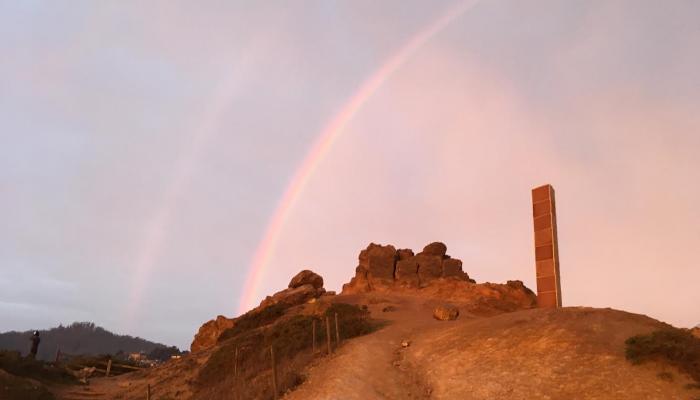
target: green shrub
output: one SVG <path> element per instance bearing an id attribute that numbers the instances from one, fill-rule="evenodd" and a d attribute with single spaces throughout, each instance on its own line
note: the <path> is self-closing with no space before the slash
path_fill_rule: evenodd
<path id="1" fill-rule="evenodd" d="M 652 360 L 665 362 L 676 367 L 682 372 L 687 374 L 700 383 L 700 340 L 686 331 L 674 328 L 668 328 L 655 331 L 647 335 L 639 335 L 629 338 L 625 341 L 626 347 L 626 358 L 632 363 L 637 364 Z"/>

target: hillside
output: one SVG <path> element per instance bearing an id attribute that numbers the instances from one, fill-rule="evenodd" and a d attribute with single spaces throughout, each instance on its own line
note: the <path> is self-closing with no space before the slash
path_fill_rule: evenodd
<path id="1" fill-rule="evenodd" d="M 436 321 L 431 317 L 432 302 L 410 297 L 382 296 L 382 302 L 373 307 L 373 313 L 378 313 L 390 303 L 397 309 L 386 316 L 393 322 L 388 328 L 375 334 L 356 339 L 342 348 L 335 356 L 310 371 L 304 384 L 284 398 L 288 400 L 340 398 L 347 399 L 628 399 L 694 399 L 700 391 L 685 388 L 694 381 L 673 368 L 660 364 L 631 365 L 625 358 L 625 341 L 628 337 L 666 327 L 663 323 L 644 316 L 609 309 L 569 308 L 558 310 L 530 309 L 488 317 L 462 315 L 455 321 Z M 660 379 L 662 373 L 669 373 L 672 380 Z M 411 343 L 407 348 L 402 347 L 403 340 Z"/>
<path id="2" fill-rule="evenodd" d="M 689 333 L 648 317 L 616 310 L 570 307 L 559 309 L 537 309 L 533 293 L 518 280 L 502 284 L 473 282 L 462 269 L 462 262 L 446 255 L 444 245 L 432 243 L 419 253 L 373 244 L 361 252 L 355 275 L 339 295 L 324 290 L 322 277 L 306 269 L 293 278 L 287 288 L 267 297 L 258 307 L 237 318 L 218 317 L 202 325 L 192 344 L 193 354 L 154 368 L 110 378 L 93 378 L 89 387 L 51 387 L 58 399 L 143 399 L 149 387 L 153 398 L 192 399 L 274 399 L 271 347 L 275 354 L 275 380 L 280 396 L 287 400 L 330 399 L 687 399 L 700 399 L 700 341 Z M 460 310 L 455 320 L 436 320 L 435 309 L 445 306 Z M 638 353 L 633 364 L 628 357 L 630 338 L 635 336 Z M 651 334 L 666 331 L 668 342 L 655 343 Z M 328 355 L 324 326 L 330 331 L 332 353 Z M 339 329 L 331 322 L 338 313 Z M 343 342 L 336 345 L 336 331 Z M 312 330 L 316 329 L 314 349 Z"/>
<path id="3" fill-rule="evenodd" d="M 147 353 L 159 348 L 167 348 L 162 344 L 152 342 L 141 338 L 115 334 L 90 322 L 75 322 L 67 326 L 61 326 L 39 331 L 41 339 L 37 358 L 43 360 L 53 360 L 59 347 L 63 353 L 74 355 L 93 355 L 138 352 L 143 351 Z M 18 351 L 26 355 L 29 350 L 32 331 L 21 332 L 11 331 L 0 334 L 0 350 L 7 350 Z"/>

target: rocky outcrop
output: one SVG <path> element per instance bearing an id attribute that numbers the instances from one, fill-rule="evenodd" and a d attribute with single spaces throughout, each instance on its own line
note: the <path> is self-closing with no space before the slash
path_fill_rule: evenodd
<path id="1" fill-rule="evenodd" d="M 310 284 L 304 284 L 300 286 L 286 289 L 276 293 L 272 296 L 268 296 L 263 300 L 258 308 L 261 309 L 274 305 L 279 304 L 289 307 L 300 304 L 302 304 L 312 299 L 320 297 L 325 293 L 325 289 L 323 287 L 317 288 Z"/>
<path id="2" fill-rule="evenodd" d="M 690 333 L 696 337 L 700 339 L 700 325 L 690 329 Z"/>
<path id="3" fill-rule="evenodd" d="M 433 312 L 433 317 L 438 320 L 444 321 L 455 320 L 459 317 L 459 310 L 457 307 L 450 305 L 442 305 L 435 308 Z"/>
<path id="4" fill-rule="evenodd" d="M 460 303 L 460 308 L 472 314 L 487 315 L 536 307 L 536 295 L 520 281 L 509 281 L 505 284 L 486 283 L 476 284 L 463 269 L 462 261 L 447 255 L 447 246 L 439 241 L 427 245 L 417 255 L 410 249 L 396 250 L 394 246 L 388 245 L 384 246 L 372 243 L 366 249 L 361 251 L 355 276 L 344 286 L 341 294 L 390 291 L 395 292 L 420 293 L 422 296 Z"/>
<path id="5" fill-rule="evenodd" d="M 203 324 L 199 329 L 192 343 L 190 348 L 192 352 L 196 352 L 214 346 L 217 342 L 219 335 L 225 330 L 233 327 L 236 320 L 227 318 L 220 314 L 216 319 L 211 320 Z"/>
<path id="6" fill-rule="evenodd" d="M 297 288 L 308 284 L 312 285 L 316 289 L 323 288 L 323 278 L 319 275 L 309 270 L 303 270 L 292 278 L 287 288 Z"/>
<path id="7" fill-rule="evenodd" d="M 410 249 L 397 249 L 391 245 L 380 245 L 373 243 L 359 253 L 359 264 L 356 269 L 356 273 L 349 283 L 343 286 L 343 294 L 358 293 L 392 288 L 397 286 L 412 288 L 419 288 L 428 286 L 431 282 L 443 278 L 455 279 L 474 283 L 462 269 L 462 260 L 452 258 L 446 254 L 447 246 L 439 241 L 427 245 L 420 253 L 416 254 Z"/>
<path id="8" fill-rule="evenodd" d="M 292 278 L 288 288 L 266 297 L 259 306 L 248 312 L 246 315 L 258 313 L 273 305 L 280 305 L 287 308 L 308 302 L 327 294 L 326 290 L 323 287 L 323 278 L 319 275 L 309 270 L 303 270 Z M 192 352 L 200 351 L 214 346 L 217 342 L 221 334 L 227 329 L 231 328 L 235 325 L 238 318 L 230 319 L 220 315 L 215 319 L 207 322 L 201 326 L 198 332 L 195 336 L 190 348 Z"/>

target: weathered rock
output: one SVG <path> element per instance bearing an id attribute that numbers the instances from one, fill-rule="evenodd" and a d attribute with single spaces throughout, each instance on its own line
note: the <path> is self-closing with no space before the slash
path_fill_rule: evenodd
<path id="1" fill-rule="evenodd" d="M 472 282 L 463 270 L 461 261 L 446 255 L 447 248 L 442 242 L 434 242 L 424 247 L 423 251 L 417 255 L 410 249 L 402 249 L 396 250 L 394 246 L 388 245 L 384 246 L 372 243 L 365 249 L 360 252 L 358 265 L 355 275 L 348 284 L 343 285 L 343 293 L 346 294 L 389 289 L 395 286 L 407 288 L 418 288 L 425 287 L 440 278 L 447 278 Z"/>
<path id="2" fill-rule="evenodd" d="M 700 339 L 700 326 L 697 326 L 691 329 L 690 330 L 691 334 Z"/>
<path id="3" fill-rule="evenodd" d="M 307 302 L 309 299 L 320 297 L 326 290 L 322 288 L 317 289 L 312 284 L 305 284 L 295 288 L 289 288 L 276 293 L 272 296 L 266 297 L 260 304 L 259 308 L 264 308 L 276 304 L 282 304 L 289 307 Z"/>
<path id="4" fill-rule="evenodd" d="M 459 310 L 457 307 L 450 305 L 443 305 L 435 308 L 433 312 L 433 316 L 435 319 L 444 321 L 457 319 L 459 315 Z"/>
<path id="5" fill-rule="evenodd" d="M 420 282 L 418 276 L 418 264 L 415 257 L 408 258 L 397 261 L 396 268 L 396 275 L 395 273 L 396 282 L 402 285 L 410 287 L 418 287 Z"/>
<path id="6" fill-rule="evenodd" d="M 309 270 L 303 270 L 292 278 L 288 286 L 290 288 L 297 288 L 304 285 L 308 284 L 312 285 L 316 289 L 323 287 L 323 278 L 319 275 Z"/>
<path id="7" fill-rule="evenodd" d="M 462 279 L 466 277 L 468 280 L 468 275 L 465 274 L 462 269 L 462 261 L 457 259 L 448 258 L 442 261 L 442 276 L 447 278 L 448 277 L 456 277 Z"/>
<path id="8" fill-rule="evenodd" d="M 349 283 L 344 284 L 342 288 L 342 293 L 344 294 L 361 293 L 366 292 L 371 290 L 367 276 L 367 272 L 362 265 L 356 268 L 356 275 L 351 279 Z"/>
<path id="9" fill-rule="evenodd" d="M 370 287 L 390 286 L 393 282 L 394 278 L 394 272 L 397 255 L 394 246 L 389 245 L 383 246 L 372 243 L 368 247 L 360 257 L 360 266 L 364 268 L 367 272 L 367 277 Z"/>
<path id="10" fill-rule="evenodd" d="M 413 250 L 409 249 L 398 249 L 397 252 L 398 260 L 403 260 L 411 258 L 415 255 L 414 254 Z"/>
<path id="11" fill-rule="evenodd" d="M 221 333 L 225 330 L 233 327 L 235 323 L 234 319 L 230 319 L 220 315 L 216 318 L 207 322 L 200 327 L 198 332 L 195 336 L 190 348 L 193 353 L 213 346 L 216 344 Z"/>
<path id="12" fill-rule="evenodd" d="M 291 281 L 288 288 L 278 292 L 272 296 L 268 296 L 261 302 L 259 306 L 248 312 L 247 314 L 260 312 L 273 305 L 280 304 L 286 307 L 291 307 L 305 303 L 318 298 L 326 294 L 323 284 L 323 278 L 319 275 L 305 269 L 295 276 Z M 192 352 L 195 352 L 209 348 L 213 346 L 217 343 L 220 336 L 224 331 L 235 326 L 236 322 L 239 318 L 231 319 L 220 315 L 215 319 L 207 322 L 201 326 L 192 343 L 190 348 Z"/>
<path id="13" fill-rule="evenodd" d="M 445 244 L 441 242 L 434 242 L 425 246 L 421 254 L 429 255 L 438 256 L 442 257 L 446 255 L 447 248 Z"/>
<path id="14" fill-rule="evenodd" d="M 429 282 L 442 277 L 442 256 L 426 254 L 427 253 L 420 253 L 414 257 L 418 264 L 418 275 L 421 286 L 428 284 Z"/>

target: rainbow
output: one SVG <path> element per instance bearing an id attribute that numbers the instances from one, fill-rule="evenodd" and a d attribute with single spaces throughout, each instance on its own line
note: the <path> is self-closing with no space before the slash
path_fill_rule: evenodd
<path id="1" fill-rule="evenodd" d="M 411 38 L 385 61 L 357 90 L 325 126 L 315 140 L 306 156 L 288 184 L 267 226 L 265 233 L 252 258 L 248 274 L 239 303 L 239 312 L 243 313 L 254 306 L 257 298 L 262 276 L 280 236 L 283 227 L 293 207 L 315 169 L 344 129 L 372 95 L 415 53 L 429 40 L 478 3 L 478 0 L 461 2 L 447 10 Z"/>
<path id="2" fill-rule="evenodd" d="M 198 162 L 201 158 L 207 144 L 211 142 L 216 134 L 216 124 L 233 100 L 235 96 L 239 94 L 239 84 L 235 79 L 238 74 L 244 72 L 239 68 L 219 85 L 217 90 L 212 97 L 212 102 L 207 108 L 193 133 L 189 138 L 189 142 L 183 145 L 183 151 L 173 168 L 176 172 L 172 180 L 157 203 L 159 206 L 150 219 L 146 220 L 144 237 L 139 243 L 139 247 L 136 252 L 134 266 L 131 272 L 130 292 L 123 318 L 125 331 L 131 331 L 139 318 L 140 307 L 143 301 L 144 293 L 153 274 L 167 238 L 167 234 L 177 213 L 178 200 L 183 194 L 195 174 Z"/>

